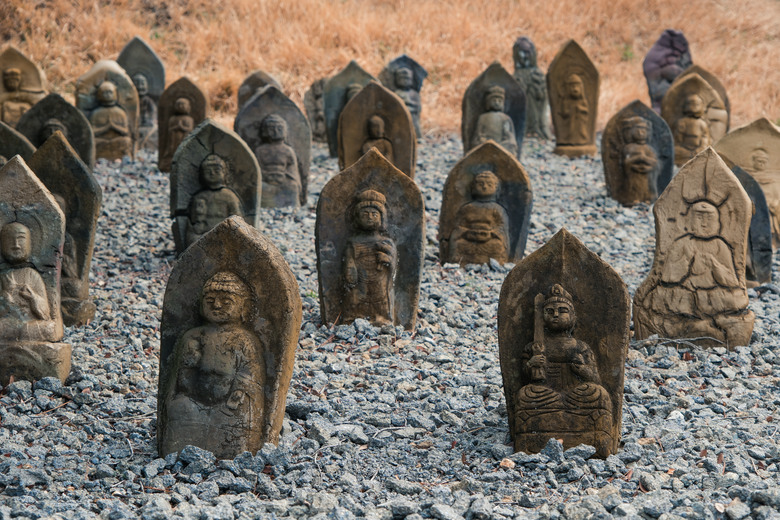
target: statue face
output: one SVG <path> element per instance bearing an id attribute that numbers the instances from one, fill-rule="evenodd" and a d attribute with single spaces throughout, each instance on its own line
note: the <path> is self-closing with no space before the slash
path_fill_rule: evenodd
<path id="1" fill-rule="evenodd" d="M 584 89 L 583 83 L 581 78 L 576 74 L 571 74 L 566 82 L 566 90 L 569 97 L 573 99 L 579 99 L 583 97 Z"/>
<path id="2" fill-rule="evenodd" d="M 528 68 L 532 66 L 532 57 L 530 51 L 526 49 L 520 48 L 517 53 L 517 63 L 520 68 Z"/>
<path id="3" fill-rule="evenodd" d="M 694 236 L 701 238 L 710 238 L 716 236 L 719 231 L 719 216 L 717 208 L 708 202 L 700 202 L 693 205 L 692 213 L 692 232 Z"/>
<path id="4" fill-rule="evenodd" d="M 202 301 L 202 307 L 201 311 L 204 318 L 211 323 L 222 324 L 241 321 L 241 315 L 244 302 L 240 297 L 229 292 L 219 291 L 209 291 L 204 294 Z"/>
<path id="5" fill-rule="evenodd" d="M 175 101 L 174 108 L 175 112 L 180 115 L 189 114 L 191 110 L 191 106 L 190 101 L 186 98 L 179 98 Z"/>
<path id="6" fill-rule="evenodd" d="M 503 111 L 504 109 L 505 99 L 504 95 L 496 93 L 492 93 L 488 95 L 486 102 L 486 107 L 488 111 Z"/>
<path id="7" fill-rule="evenodd" d="M 490 175 L 477 175 L 472 182 L 472 195 L 479 198 L 495 195 L 498 185 L 498 179 L 492 174 Z"/>
<path id="8" fill-rule="evenodd" d="M 41 139 L 44 141 L 51 137 L 56 131 L 60 130 L 67 139 L 67 130 L 65 126 L 57 119 L 50 119 L 44 123 L 44 125 L 41 130 L 40 135 Z"/>
<path id="9" fill-rule="evenodd" d="M 5 225 L 0 233 L 0 251 L 2 255 L 9 263 L 14 264 L 26 261 L 29 259 L 31 252 L 31 242 L 29 229 L 21 223 L 16 222 Z"/>
<path id="10" fill-rule="evenodd" d="M 21 74 L 18 70 L 14 69 L 9 69 L 3 72 L 3 80 L 5 88 L 9 91 L 14 91 L 18 90 L 21 84 Z"/>
<path id="11" fill-rule="evenodd" d="M 544 305 L 544 319 L 545 325 L 550 331 L 557 332 L 570 330 L 573 326 L 575 317 L 573 310 L 568 303 L 560 302 L 552 302 Z"/>
<path id="12" fill-rule="evenodd" d="M 377 208 L 369 206 L 360 209 L 357 216 L 358 224 L 360 228 L 369 231 L 378 230 L 381 226 L 382 218 L 381 213 Z"/>
<path id="13" fill-rule="evenodd" d="M 139 96 L 145 96 L 148 92 L 148 80 L 144 75 L 139 73 L 133 77 L 133 81 L 136 88 Z"/>
<path id="14" fill-rule="evenodd" d="M 262 124 L 261 133 L 262 137 L 271 142 L 282 141 L 284 140 L 286 132 L 286 125 L 284 121 L 278 118 L 266 118 Z"/>
<path id="15" fill-rule="evenodd" d="M 111 105 L 117 102 L 117 96 L 116 87 L 113 83 L 106 81 L 101 84 L 98 89 L 96 96 L 99 103 L 103 105 Z"/>
<path id="16" fill-rule="evenodd" d="M 203 186 L 212 189 L 216 189 L 222 187 L 225 181 L 225 167 L 221 160 L 215 156 L 208 156 L 202 163 L 200 169 L 200 181 Z"/>
<path id="17" fill-rule="evenodd" d="M 369 119 L 368 126 L 368 133 L 371 138 L 376 139 L 384 137 L 384 122 L 381 117 L 374 116 Z"/>
<path id="18" fill-rule="evenodd" d="M 756 149 L 751 156 L 751 160 L 752 168 L 756 171 L 762 171 L 766 169 L 768 165 L 768 155 L 765 151 L 761 149 Z"/>
<path id="19" fill-rule="evenodd" d="M 695 94 L 688 96 L 685 100 L 683 110 L 684 114 L 699 118 L 703 116 L 705 109 L 704 103 L 701 97 Z"/>
<path id="20" fill-rule="evenodd" d="M 399 68 L 395 73 L 395 80 L 396 86 L 402 89 L 407 89 L 412 88 L 412 81 L 413 75 L 410 69 L 406 68 Z"/>

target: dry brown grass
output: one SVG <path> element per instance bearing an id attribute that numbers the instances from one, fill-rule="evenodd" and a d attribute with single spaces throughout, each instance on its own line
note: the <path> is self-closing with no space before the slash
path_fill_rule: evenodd
<path id="1" fill-rule="evenodd" d="M 603 127 L 610 116 L 634 98 L 649 103 L 641 59 L 665 28 L 682 29 L 690 42 L 694 62 L 712 71 L 725 84 L 731 100 L 733 125 L 742 125 L 764 115 L 776 122 L 780 117 L 780 2 L 776 0 L 649 0 L 641 3 L 634 0 L 447 0 L 295 0 L 154 1 L 150 0 L 1 0 L 0 5 L 0 38 L 18 47 L 43 67 L 54 91 L 72 93 L 72 82 L 100 58 L 114 58 L 133 35 L 140 35 L 155 49 L 167 66 L 168 84 L 185 73 L 206 90 L 219 120 L 231 124 L 236 108 L 236 90 L 246 74 L 259 67 L 279 78 L 288 94 L 300 105 L 305 91 L 316 78 L 335 73 L 354 58 L 372 74 L 378 74 L 386 62 L 404 51 L 425 66 L 431 75 L 423 90 L 423 126 L 432 133 L 459 131 L 461 97 L 471 80 L 496 59 L 512 72 L 511 47 L 516 36 L 527 35 L 538 45 L 540 65 L 545 69 L 566 38 L 577 39 L 602 73 L 598 126 Z"/>

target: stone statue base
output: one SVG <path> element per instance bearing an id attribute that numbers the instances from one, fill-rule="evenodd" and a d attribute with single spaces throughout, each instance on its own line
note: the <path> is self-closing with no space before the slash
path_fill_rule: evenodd
<path id="1" fill-rule="evenodd" d="M 93 320 L 96 312 L 96 305 L 90 300 L 68 299 L 62 299 L 61 306 L 63 321 L 66 326 L 75 326 L 79 327 L 84 325 Z"/>
<path id="2" fill-rule="evenodd" d="M 655 313 L 650 313 L 637 308 L 634 315 L 635 338 L 645 338 L 653 334 L 657 334 L 663 338 L 679 338 L 706 348 L 725 346 L 730 349 L 750 344 L 754 324 L 755 316 L 753 312 L 749 310 L 734 314 L 724 314 L 698 319 L 690 317 L 659 315 Z"/>
<path id="3" fill-rule="evenodd" d="M 551 438 L 560 439 L 565 449 L 577 446 L 581 444 L 587 444 L 596 447 L 598 457 L 605 458 L 612 453 L 612 446 L 614 442 L 610 433 L 612 426 L 612 416 L 608 411 L 601 409 L 581 410 L 518 410 L 518 428 L 515 436 L 514 447 L 515 451 L 523 451 L 527 453 L 539 453 Z"/>
<path id="4" fill-rule="evenodd" d="M 553 152 L 559 155 L 564 155 L 571 158 L 575 157 L 596 155 L 598 151 L 596 144 L 580 145 L 565 145 L 561 144 L 556 146 Z"/>
<path id="5" fill-rule="evenodd" d="M 8 385 L 11 376 L 16 380 L 27 380 L 31 381 L 38 380 L 44 377 L 56 377 L 64 382 L 70 372 L 71 366 L 71 345 L 66 343 L 54 343 L 23 341 L 11 343 L 0 343 L 0 385 Z"/>

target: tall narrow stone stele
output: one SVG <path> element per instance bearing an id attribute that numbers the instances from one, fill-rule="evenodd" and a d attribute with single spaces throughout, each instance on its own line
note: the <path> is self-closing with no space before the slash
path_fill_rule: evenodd
<path id="1" fill-rule="evenodd" d="M 35 151 L 35 146 L 22 134 L 10 126 L 0 121 L 0 166 L 16 155 L 19 155 L 26 161 L 30 159 Z"/>
<path id="2" fill-rule="evenodd" d="M 95 63 L 91 69 L 77 80 L 75 89 L 76 107 L 84 113 L 93 128 L 96 148 L 96 157 L 111 160 L 120 159 L 125 156 L 134 157 L 137 142 L 139 113 L 139 100 L 137 91 L 131 79 L 120 65 L 111 60 L 102 60 Z"/>
<path id="3" fill-rule="evenodd" d="M 64 99 L 59 94 L 51 93 L 37 103 L 24 114 L 17 125 L 17 130 L 26 137 L 35 147 L 39 147 L 57 131 L 61 131 L 81 159 L 90 169 L 94 169 L 95 157 L 95 149 L 94 136 L 91 125 L 82 112 Z"/>
<path id="4" fill-rule="evenodd" d="M 417 138 L 421 137 L 420 117 L 421 111 L 421 103 L 420 92 L 428 73 L 417 61 L 404 54 L 392 60 L 379 74 L 379 78 L 383 85 L 392 91 L 403 100 L 412 117 Z"/>
<path id="5" fill-rule="evenodd" d="M 738 165 L 753 177 L 761 186 L 764 192 L 771 215 L 773 242 L 776 248 L 780 243 L 780 128 L 763 117 L 742 127 L 733 130 L 716 142 L 714 148 L 727 163 Z"/>
<path id="6" fill-rule="evenodd" d="M 277 443 L 284 418 L 286 397 L 291 378 L 302 317 L 302 306 L 296 279 L 280 252 L 265 236 L 238 217 L 230 217 L 204 235 L 178 259 L 171 273 L 165 292 L 160 330 L 161 339 L 157 429 L 158 451 L 161 458 L 188 445 L 194 445 L 212 452 L 220 459 L 233 458 L 244 451 L 257 452 L 266 443 Z"/>
<path id="7" fill-rule="evenodd" d="M 165 68 L 163 62 L 150 46 L 140 37 L 136 36 L 124 47 L 117 58 L 117 62 L 127 73 L 135 85 L 139 98 L 138 146 L 149 149 L 157 149 L 158 145 L 157 120 L 157 106 L 161 95 L 165 87 Z"/>
<path id="8" fill-rule="evenodd" d="M 350 100 L 344 108 L 339 119 L 338 133 L 339 149 L 339 167 L 343 169 L 353 164 L 369 150 L 375 148 L 400 170 L 411 178 L 414 178 L 416 157 L 416 137 L 411 115 L 403 100 L 391 91 L 378 83 L 372 81 Z"/>
<path id="9" fill-rule="evenodd" d="M 748 253 L 746 263 L 746 282 L 748 288 L 772 282 L 772 260 L 773 256 L 772 239 L 772 226 L 771 215 L 764 192 L 759 184 L 753 177 L 740 167 L 732 164 L 731 169 L 750 198 L 753 205 L 753 211 L 748 238 Z"/>
<path id="10" fill-rule="evenodd" d="M 520 84 L 526 95 L 526 126 L 525 135 L 537 137 L 541 139 L 551 139 L 553 134 L 550 125 L 549 100 L 545 75 L 537 63 L 537 51 L 533 42 L 528 38 L 524 36 L 517 39 L 513 46 L 514 77 Z"/>
<path id="11" fill-rule="evenodd" d="M 257 227 L 259 223 L 259 212 L 262 186 L 259 167 L 256 158 L 245 142 L 234 132 L 207 118 L 183 140 L 174 157 L 171 173 L 171 216 L 174 220 L 173 231 L 177 252 L 181 253 L 205 233 L 226 218 L 234 215 L 242 216 L 249 225 Z"/>
<path id="12" fill-rule="evenodd" d="M 206 118 L 208 106 L 205 93 L 187 77 L 182 77 L 166 88 L 160 98 L 158 109 L 159 144 L 158 157 L 158 166 L 161 172 L 170 172 L 172 160 L 178 147 L 187 135 Z"/>
<path id="13" fill-rule="evenodd" d="M 325 118 L 324 101 L 324 88 L 327 78 L 321 78 L 314 81 L 304 95 L 304 108 L 308 119 L 312 134 L 312 140 L 318 142 L 327 142 L 327 130 Z"/>
<path id="14" fill-rule="evenodd" d="M 595 139 L 600 80 L 598 70 L 580 45 L 573 40 L 569 40 L 559 51 L 548 68 L 547 81 L 551 111 L 556 140 L 556 147 L 554 153 L 571 157 L 597 154 Z"/>
<path id="15" fill-rule="evenodd" d="M 617 452 L 620 440 L 625 360 L 629 338 L 630 299 L 625 284 L 613 269 L 563 228 L 546 244 L 520 262 L 507 276 L 501 288 L 498 313 L 499 354 L 511 434 L 515 451 L 539 452 L 551 438 L 561 439 L 565 448 L 586 444 L 594 446 L 602 459 Z"/>
<path id="16" fill-rule="evenodd" d="M 62 316 L 66 326 L 83 326 L 94 318 L 96 307 L 89 294 L 89 276 L 95 241 L 95 235 L 102 202 L 102 190 L 91 171 L 70 145 L 62 132 L 57 131 L 43 143 L 29 161 L 29 166 L 48 189 L 57 201 L 65 217 L 65 235 L 60 283 Z"/>
<path id="17" fill-rule="evenodd" d="M 63 381 L 69 375 L 71 364 L 71 345 L 62 342 L 63 326 L 60 310 L 60 291 L 59 284 L 65 226 L 64 216 L 54 198 L 20 157 L 14 157 L 0 169 L 0 385 L 7 385 L 12 377 L 16 380 L 36 380 L 46 377 L 56 377 Z"/>
<path id="18" fill-rule="evenodd" d="M 461 128 L 464 151 L 464 155 L 474 148 L 490 140 L 494 141 L 516 157 L 520 158 L 525 130 L 526 106 L 526 97 L 522 87 L 512 75 L 508 73 L 500 63 L 494 62 L 476 78 L 471 83 L 464 94 L 462 102 L 462 115 Z"/>
<path id="19" fill-rule="evenodd" d="M 358 63 L 353 60 L 338 73 L 327 80 L 324 87 L 324 104 L 325 118 L 330 157 L 338 157 L 338 125 L 341 112 L 349 100 L 371 81 L 377 81 L 374 77 L 363 69 Z"/>
<path id="20" fill-rule="evenodd" d="M 666 338 L 681 338 L 706 346 L 726 346 L 730 348 L 750 343 L 755 315 L 748 308 L 745 273 L 748 239 L 752 208 L 750 199 L 738 180 L 712 148 L 708 147 L 683 167 L 655 203 L 656 245 L 652 269 L 634 295 L 634 326 L 636 339 L 644 339 L 653 334 Z"/>
<path id="21" fill-rule="evenodd" d="M 276 87 L 271 85 L 257 91 L 242 107 L 234 122 L 234 130 L 252 149 L 259 163 L 263 182 L 261 207 L 271 207 L 297 206 L 306 204 L 311 153 L 311 132 L 307 119 L 297 105 Z"/>
<path id="22" fill-rule="evenodd" d="M 39 67 L 13 46 L 7 46 L 0 55 L 0 121 L 4 122 L 10 126 L 15 127 L 20 118 L 25 112 L 46 95 L 46 77 Z"/>
<path id="23" fill-rule="evenodd" d="M 396 168 L 375 149 L 371 149 L 357 162 L 328 181 L 322 190 L 318 203 L 315 242 L 319 280 L 320 311 L 324 323 L 350 323 L 358 318 L 365 318 L 377 326 L 392 324 L 412 329 L 415 325 L 424 253 L 424 207 L 421 193 L 415 182 Z"/>
<path id="24" fill-rule="evenodd" d="M 623 205 L 630 206 L 640 202 L 653 202 L 669 183 L 674 173 L 674 143 L 671 131 L 665 121 L 651 109 L 636 99 L 622 109 L 609 120 L 603 133 L 601 150 L 606 184 L 609 195 Z"/>
<path id="25" fill-rule="evenodd" d="M 268 86 L 273 86 L 281 92 L 283 92 L 283 88 L 280 82 L 273 76 L 262 70 L 256 70 L 245 78 L 238 90 L 238 111 L 240 112 L 248 101 L 259 91 Z"/>
<path id="26" fill-rule="evenodd" d="M 648 90 L 652 107 L 655 112 L 660 113 L 662 99 L 675 79 L 686 69 L 692 65 L 692 61 L 688 42 L 681 30 L 667 29 L 661 35 L 648 52 L 643 61 L 643 70 L 648 86 Z"/>
<path id="27" fill-rule="evenodd" d="M 527 238 L 532 206 L 532 193 L 529 175 L 517 159 L 493 141 L 489 141 L 472 150 L 453 167 L 446 180 L 443 191 L 438 236 L 441 263 L 485 263 L 493 259 L 501 263 L 520 261 L 523 256 Z"/>

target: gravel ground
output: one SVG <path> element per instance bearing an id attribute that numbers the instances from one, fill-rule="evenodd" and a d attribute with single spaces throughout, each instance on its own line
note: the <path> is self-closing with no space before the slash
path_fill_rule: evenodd
<path id="1" fill-rule="evenodd" d="M 553 440 L 540 455 L 512 454 L 498 359 L 496 324 L 497 299 L 506 270 L 479 265 L 466 269 L 438 265 L 436 237 L 443 182 L 462 152 L 459 139 L 426 139 L 419 148 L 417 179 L 426 197 L 428 239 L 417 330 L 376 329 L 361 320 L 350 326 L 331 328 L 320 326 L 314 241 L 316 194 L 338 167 L 322 145 L 314 145 L 310 205 L 305 209 L 264 211 L 262 231 L 276 241 L 299 280 L 304 317 L 281 443 L 224 462 L 195 447 L 162 459 L 156 455 L 155 424 L 161 303 L 174 256 L 168 212 L 168 177 L 157 172 L 152 155 L 142 155 L 138 162 L 99 163 L 96 174 L 105 191 L 92 273 L 92 293 L 99 308 L 96 320 L 86 328 L 68 330 L 65 339 L 73 345 L 73 372 L 64 386 L 54 379 L 14 383 L 0 392 L 0 518 L 137 518 L 235 519 L 264 518 L 372 519 L 633 518 L 780 518 L 779 378 L 780 288 L 771 284 L 749 291 L 757 319 L 751 347 L 705 350 L 678 342 L 648 341 L 631 343 L 626 370 L 621 452 L 604 460 L 590 458 L 595 450 L 585 445 L 565 451 Z M 536 250 L 563 225 L 622 274 L 632 294 L 653 262 L 654 229 L 649 205 L 625 209 L 606 196 L 600 159 L 568 159 L 551 155 L 552 143 L 526 142 L 523 161 L 532 179 L 535 201 L 527 252 Z"/>

